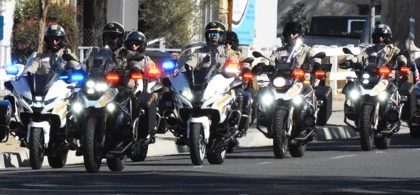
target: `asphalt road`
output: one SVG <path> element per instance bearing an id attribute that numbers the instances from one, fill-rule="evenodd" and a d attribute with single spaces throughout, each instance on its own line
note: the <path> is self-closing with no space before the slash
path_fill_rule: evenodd
<path id="1" fill-rule="evenodd" d="M 228 154 L 225 163 L 221 165 L 211 165 L 206 162 L 203 166 L 192 166 L 188 153 L 174 155 L 149 157 L 143 162 L 136 163 L 128 162 L 126 168 L 121 172 L 110 172 L 104 163 L 99 173 L 91 174 L 85 173 L 84 165 L 69 165 L 62 169 L 53 169 L 45 167 L 41 170 L 32 170 L 28 168 L 12 169 L 6 169 L 0 172 L 0 193 L 13 194 L 55 193 L 124 194 L 148 194 L 155 193 L 176 194 L 276 194 L 285 193 L 289 194 L 360 193 L 420 193 L 420 168 L 418 164 L 420 157 L 420 139 L 414 139 L 409 136 L 407 128 L 403 127 L 401 131 L 392 138 L 391 148 L 385 150 L 361 151 L 358 139 L 351 139 L 335 141 L 318 141 L 310 143 L 305 154 L 302 158 L 294 158 L 289 156 L 284 159 L 274 159 L 271 147 L 239 148 L 236 153 Z"/>
<path id="2" fill-rule="evenodd" d="M 46 166 L 39 170 L 32 170 L 28 167 L 0 169 L 0 194 L 158 194 L 329 194 L 346 193 L 369 194 L 385 193 L 400 194 L 420 194 L 420 169 L 418 165 L 420 157 L 420 139 L 414 139 L 410 137 L 407 126 L 403 123 L 400 132 L 393 136 L 390 148 L 386 150 L 361 151 L 358 137 L 309 142 L 305 155 L 300 158 L 294 158 L 289 155 L 284 159 L 274 159 L 271 146 L 255 147 L 259 144 L 267 144 L 267 140 L 261 142 L 261 135 L 250 134 L 241 140 L 254 147 L 241 147 L 234 153 L 228 155 L 223 165 L 211 165 L 206 162 L 201 166 L 192 166 L 188 152 L 172 155 L 146 157 L 146 161 L 136 163 L 129 161 L 122 172 L 111 172 L 104 162 L 99 173 L 92 174 L 86 173 L 83 164 L 66 165 L 63 169 L 52 169 Z M 346 126 L 342 123 L 343 115 L 339 102 L 335 102 L 333 115 L 329 121 L 329 129 Z"/>

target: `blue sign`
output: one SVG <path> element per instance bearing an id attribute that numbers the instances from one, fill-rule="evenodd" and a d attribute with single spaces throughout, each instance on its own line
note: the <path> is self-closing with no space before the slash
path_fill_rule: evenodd
<path id="1" fill-rule="evenodd" d="M 255 32 L 254 28 L 255 18 L 255 0 L 234 0 L 233 5 L 232 26 L 232 30 L 238 34 L 239 41 L 242 46 L 242 44 L 247 45 L 252 45 L 254 40 Z"/>
<path id="2" fill-rule="evenodd" d="M 4 34 L 3 36 L 4 32 L 4 16 L 0 16 L 0 41 L 3 40 Z"/>

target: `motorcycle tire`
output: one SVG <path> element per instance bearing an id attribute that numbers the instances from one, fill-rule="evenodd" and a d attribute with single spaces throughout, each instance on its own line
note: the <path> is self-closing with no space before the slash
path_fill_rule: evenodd
<path id="1" fill-rule="evenodd" d="M 273 151 L 276 159 L 283 159 L 286 155 L 288 147 L 288 140 L 286 132 L 286 128 L 287 116 L 288 114 L 286 110 L 277 109 L 274 114 L 274 118 L 272 130 L 273 136 Z"/>
<path id="2" fill-rule="evenodd" d="M 374 135 L 372 128 L 373 119 L 372 117 L 372 113 L 374 109 L 372 105 L 364 105 L 362 108 L 361 118 L 360 125 L 360 141 L 362 150 L 367 151 L 369 151 L 373 149 Z"/>
<path id="3" fill-rule="evenodd" d="M 44 145 L 45 145 L 44 136 L 43 132 L 41 128 L 32 128 L 30 133 L 29 144 L 28 146 L 29 150 L 29 155 L 30 165 L 32 169 L 40 169 L 42 166 L 44 158 L 44 150 L 45 152 Z"/>
<path id="4" fill-rule="evenodd" d="M 376 148 L 381 149 L 385 149 L 389 148 L 391 140 L 391 138 L 387 136 L 383 135 L 382 136 L 376 137 L 375 136 L 374 141 Z"/>
<path id="5" fill-rule="evenodd" d="M 193 123 L 191 129 L 190 141 L 189 145 L 190 149 L 190 157 L 193 165 L 202 165 L 206 154 L 206 144 L 204 138 L 204 130 L 201 124 L 195 123 Z"/>
<path id="6" fill-rule="evenodd" d="M 323 126 L 325 126 L 327 123 L 329 118 L 330 118 L 332 111 L 332 101 L 333 97 L 332 96 L 332 92 L 331 92 L 327 94 L 327 95 L 320 99 L 324 102 L 317 113 L 317 118 L 316 125 Z"/>
<path id="7" fill-rule="evenodd" d="M 148 149 L 148 145 L 143 146 L 144 140 L 145 139 L 141 139 L 134 144 L 133 144 L 131 153 L 130 154 L 130 159 L 134 162 L 140 162 L 145 160 L 147 156 Z"/>
<path id="8" fill-rule="evenodd" d="M 119 157 L 115 157 L 107 158 L 107 164 L 108 168 L 112 171 L 122 171 L 124 169 L 126 160 L 126 159 L 125 155 L 123 158 Z"/>
<path id="9" fill-rule="evenodd" d="M 84 133 L 83 131 L 82 144 L 84 163 L 87 172 L 91 173 L 98 172 L 100 168 L 101 164 L 102 156 L 102 152 L 103 148 L 99 142 L 102 140 L 104 135 L 101 135 L 101 134 L 98 128 L 97 119 L 93 117 L 88 117 L 86 121 L 86 128 Z"/>
<path id="10" fill-rule="evenodd" d="M 306 150 L 306 145 L 296 144 L 290 144 L 289 147 L 289 151 L 292 157 L 302 157 L 304 154 Z"/>
<path id="11" fill-rule="evenodd" d="M 234 153 L 236 149 L 239 145 L 239 143 L 237 139 L 233 139 L 233 140 L 229 142 L 228 147 L 226 151 L 228 153 Z"/>
<path id="12" fill-rule="evenodd" d="M 225 158 L 226 150 L 225 150 L 221 152 L 211 152 L 207 153 L 207 159 L 210 164 L 221 164 L 223 163 Z"/>
<path id="13" fill-rule="evenodd" d="M 410 132 L 410 136 L 413 138 L 420 138 L 420 129 L 419 127 L 415 127 L 411 126 L 409 128 Z"/>
<path id="14" fill-rule="evenodd" d="M 48 154 L 48 160 L 50 167 L 55 168 L 62 168 L 66 164 L 68 153 L 68 149 L 60 150 L 61 149 L 56 149 L 54 153 Z M 60 145 L 61 144 L 51 144 L 50 148 L 51 147 L 56 147 Z"/>
<path id="15" fill-rule="evenodd" d="M 10 132 L 9 128 L 6 126 L 0 126 L 0 142 L 7 142 L 5 141 L 4 141 L 8 136 Z"/>

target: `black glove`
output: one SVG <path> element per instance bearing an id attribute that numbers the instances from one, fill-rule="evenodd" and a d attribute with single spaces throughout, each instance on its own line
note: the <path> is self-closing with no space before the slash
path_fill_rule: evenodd
<path id="1" fill-rule="evenodd" d="M 346 60 L 341 64 L 339 64 L 339 67 L 343 69 L 348 69 L 353 67 L 353 62 L 350 60 Z"/>
<path id="2" fill-rule="evenodd" d="M 71 55 L 67 53 L 63 53 L 65 54 L 62 54 L 61 58 L 65 61 L 69 61 L 72 60 L 77 61 L 77 59 L 76 59 Z"/>
<path id="3" fill-rule="evenodd" d="M 264 73 L 263 72 L 264 65 L 265 66 L 267 66 L 263 63 L 259 63 L 252 68 L 252 72 L 257 75 L 260 74 Z"/>

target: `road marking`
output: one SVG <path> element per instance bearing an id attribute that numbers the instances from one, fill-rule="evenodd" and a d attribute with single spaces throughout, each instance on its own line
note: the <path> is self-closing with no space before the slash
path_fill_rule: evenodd
<path id="1" fill-rule="evenodd" d="M 201 165 L 199 166 L 193 166 L 193 168 L 202 168 L 204 166 Z"/>
<path id="2" fill-rule="evenodd" d="M 345 155 L 341 156 L 332 157 L 329 159 L 338 159 L 350 157 L 357 156 L 355 155 Z"/>
<path id="3" fill-rule="evenodd" d="M 271 164 L 273 162 L 262 162 L 260 163 L 256 163 L 260 165 L 267 164 Z"/>
<path id="4" fill-rule="evenodd" d="M 379 154 L 383 154 L 385 152 L 381 151 L 377 151 L 374 153 Z"/>

